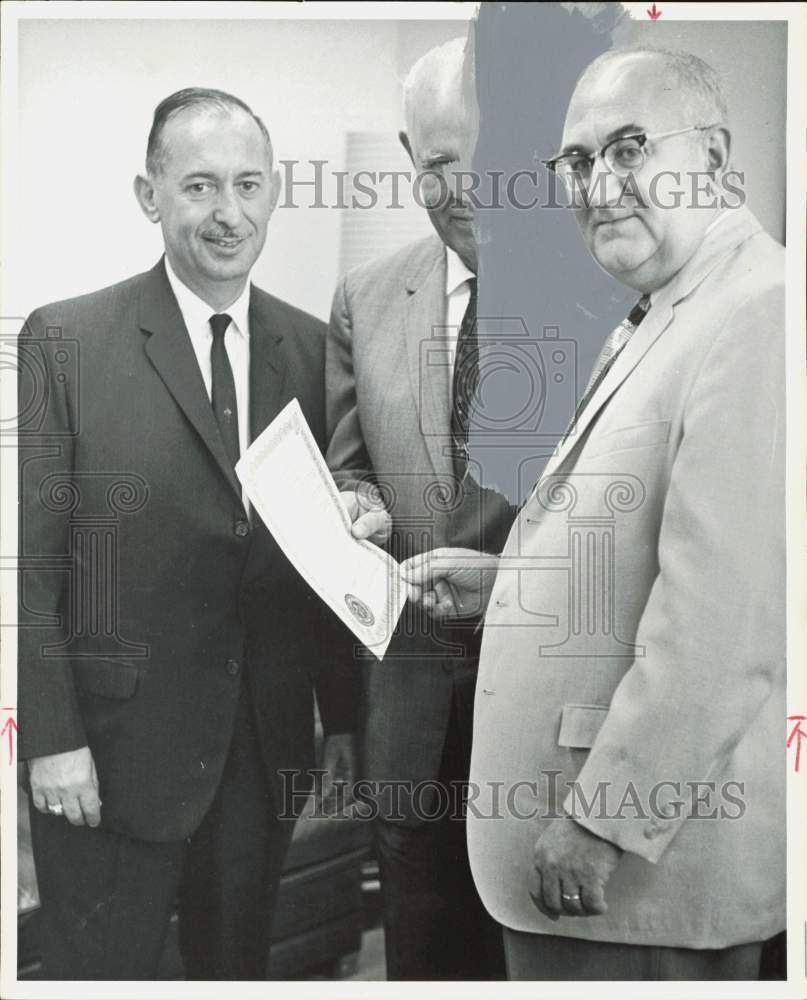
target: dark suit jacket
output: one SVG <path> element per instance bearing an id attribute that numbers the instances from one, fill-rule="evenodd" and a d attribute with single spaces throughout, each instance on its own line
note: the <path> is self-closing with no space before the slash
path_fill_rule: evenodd
<path id="1" fill-rule="evenodd" d="M 399 559 L 446 545 L 500 552 L 516 514 L 503 496 L 492 490 L 474 490 L 468 478 L 460 505 L 445 502 L 442 490 L 457 491 L 450 452 L 450 390 L 452 373 L 445 361 L 445 309 L 446 253 L 441 240 L 435 234 L 348 273 L 335 293 L 328 335 L 327 370 L 328 421 L 330 437 L 327 458 L 337 483 L 346 489 L 365 479 L 380 485 L 393 519 L 392 553 Z M 383 662 L 368 664 L 365 681 L 366 718 L 363 768 L 372 781 L 431 781 L 438 776 L 454 695 L 463 706 L 470 743 L 470 717 L 480 638 L 472 623 L 466 628 L 440 626 L 408 605 Z M 418 819 L 404 801 L 402 808 L 409 821 Z"/>
<path id="2" fill-rule="evenodd" d="M 326 733 L 352 730 L 356 722 L 358 678 L 350 662 L 348 632 L 296 574 L 256 514 L 250 526 L 206 393 L 192 346 L 161 261 L 155 268 L 112 287 L 34 311 L 20 339 L 21 612 L 19 686 L 21 756 L 29 758 L 90 745 L 98 771 L 104 823 L 145 840 L 179 840 L 195 829 L 213 799 L 231 738 L 239 687 L 246 666 L 277 798 L 283 789 L 277 769 L 307 769 L 313 765 L 313 685 Z M 251 296 L 250 424 L 253 439 L 295 395 L 321 445 L 324 441 L 324 324 L 253 286 Z"/>

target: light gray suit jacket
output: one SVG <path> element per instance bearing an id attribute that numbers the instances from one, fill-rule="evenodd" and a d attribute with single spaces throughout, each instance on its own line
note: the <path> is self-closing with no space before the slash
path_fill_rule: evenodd
<path id="1" fill-rule="evenodd" d="M 515 513 L 505 499 L 492 491 L 467 492 L 459 508 L 448 498 L 457 487 L 450 451 L 450 398 L 452 371 L 446 360 L 446 261 L 444 245 L 435 234 L 347 274 L 335 293 L 328 335 L 326 367 L 329 444 L 326 459 L 340 488 L 350 488 L 363 479 L 379 484 L 393 518 L 392 552 L 399 559 L 445 545 L 463 545 L 500 552 Z M 480 638 L 471 622 L 465 630 L 435 628 L 431 620 L 408 607 L 382 664 L 367 664 L 365 774 L 376 781 L 428 781 L 437 777 L 456 683 L 467 688 L 468 729 Z"/>
<path id="2" fill-rule="evenodd" d="M 665 287 L 581 415 L 578 426 L 548 465 L 509 536 L 485 622 L 476 700 L 471 781 L 481 791 L 469 818 L 469 850 L 476 884 L 489 913 L 511 929 L 599 940 L 713 949 L 767 938 L 785 926 L 785 477 L 784 253 L 745 208 L 715 227 L 683 270 Z M 608 914 L 551 923 L 533 905 L 527 891 L 534 842 L 563 804 L 588 828 L 626 851 L 607 887 Z M 494 810 L 496 797 L 501 818 L 481 818 Z"/>

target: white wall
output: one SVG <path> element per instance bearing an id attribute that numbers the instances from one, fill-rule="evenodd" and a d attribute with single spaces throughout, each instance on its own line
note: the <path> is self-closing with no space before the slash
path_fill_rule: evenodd
<path id="1" fill-rule="evenodd" d="M 279 159 L 327 159 L 334 169 L 343 169 L 346 131 L 397 132 L 400 125 L 400 80 L 411 62 L 433 45 L 467 30 L 465 22 L 161 20 L 27 21 L 19 24 L 19 83 L 18 186 L 15 196 L 18 234 L 7 260 L 5 315 L 23 315 L 39 304 L 102 287 L 150 267 L 161 253 L 160 231 L 142 216 L 131 191 L 133 176 L 142 168 L 153 109 L 162 98 L 183 87 L 194 85 L 222 88 L 244 99 L 267 122 Z M 339 210 L 302 208 L 278 209 L 270 225 L 266 247 L 253 275 L 258 285 L 326 319 L 338 274 L 340 221 Z M 294 200 L 305 206 L 310 198 L 304 188 Z"/>

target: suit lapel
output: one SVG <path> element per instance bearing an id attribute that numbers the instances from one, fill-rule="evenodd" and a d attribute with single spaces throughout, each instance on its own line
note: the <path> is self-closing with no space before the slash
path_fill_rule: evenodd
<path id="1" fill-rule="evenodd" d="M 721 260 L 747 239 L 760 231 L 762 227 L 747 208 L 733 210 L 733 215 L 723 221 L 707 236 L 693 257 L 659 294 L 647 316 L 621 352 L 578 418 L 575 431 L 564 439 L 543 470 L 538 483 L 554 473 L 569 455 L 599 412 L 633 371 L 650 348 L 673 320 L 675 306 L 692 293 Z"/>
<path id="2" fill-rule="evenodd" d="M 563 439 L 554 455 L 549 459 L 540 477 L 539 482 L 556 471 L 581 439 L 588 427 L 606 403 L 630 374 L 672 320 L 672 308 L 657 302 L 622 350 L 578 417 L 575 428 Z"/>
<path id="3" fill-rule="evenodd" d="M 179 308 L 170 286 L 161 260 L 148 276 L 140 297 L 139 312 L 139 325 L 149 336 L 145 343 L 145 352 L 176 402 L 198 434 L 237 495 L 241 497 L 241 488 L 227 455 L 213 411 L 209 401 L 197 360 Z"/>
<path id="4" fill-rule="evenodd" d="M 445 282 L 446 264 L 444 247 L 439 239 L 429 240 L 422 256 L 415 260 L 406 277 L 407 300 L 405 308 L 405 329 L 411 386 L 421 428 L 434 470 L 439 475 L 453 476 L 453 464 L 449 449 L 450 439 L 450 368 L 447 355 L 447 339 L 445 335 Z"/>
<path id="5" fill-rule="evenodd" d="M 276 416 L 281 408 L 283 390 L 287 367 L 287 362 L 280 322 L 274 320 L 272 312 L 259 290 L 253 286 L 250 301 L 250 442 L 254 440 Z"/>

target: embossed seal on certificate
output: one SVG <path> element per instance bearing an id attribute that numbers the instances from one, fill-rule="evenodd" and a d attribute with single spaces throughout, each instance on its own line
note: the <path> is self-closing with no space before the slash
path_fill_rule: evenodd
<path id="1" fill-rule="evenodd" d="M 370 627 L 375 624 L 375 616 L 367 605 L 353 594 L 349 593 L 345 595 L 345 602 L 349 610 L 362 626 Z"/>

